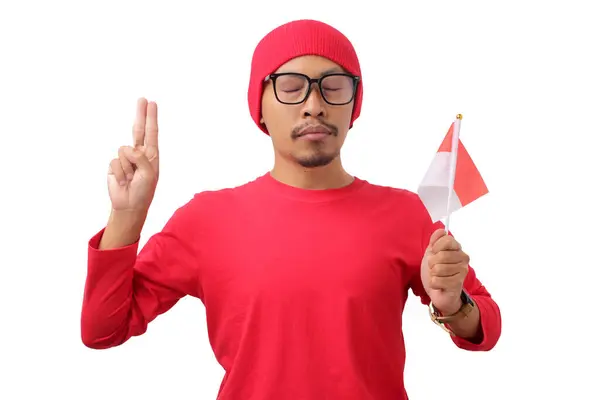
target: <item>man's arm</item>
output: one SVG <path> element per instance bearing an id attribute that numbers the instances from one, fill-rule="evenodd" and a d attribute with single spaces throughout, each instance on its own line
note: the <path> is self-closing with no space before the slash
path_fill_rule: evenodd
<path id="1" fill-rule="evenodd" d="M 194 247 L 194 229 L 196 217 L 196 206 L 192 201 L 177 210 L 161 231 L 151 237 L 138 255 L 139 236 L 143 222 L 135 216 L 113 215 L 105 228 L 92 237 L 88 244 L 88 264 L 81 315 L 81 335 L 83 343 L 89 348 L 102 349 L 120 345 L 133 336 L 141 335 L 146 331 L 148 323 L 175 305 L 179 299 L 187 295 L 201 298 L 202 294 L 199 284 L 197 266 L 197 252 Z"/>
<path id="2" fill-rule="evenodd" d="M 469 316 L 446 324 L 447 328 L 455 333 L 451 337 L 453 341 L 459 348 L 474 351 L 488 351 L 495 347 L 501 335 L 501 316 L 499 307 L 488 291 L 478 279 L 473 268 L 469 265 L 467 274 L 463 284 L 463 289 L 469 294 L 475 305 Z M 419 237 L 418 254 L 423 255 L 431 239 L 432 234 L 437 230 L 444 228 L 444 224 L 440 221 L 433 223 L 426 209 L 417 198 L 418 210 L 415 214 L 415 224 L 422 226 L 422 230 Z M 422 303 L 428 306 L 431 301 L 424 288 L 419 269 L 416 265 L 410 285 L 413 291 L 420 299 Z M 458 304 L 456 309 L 461 308 Z"/>
<path id="3" fill-rule="evenodd" d="M 469 266 L 469 272 L 463 286 L 466 292 L 469 294 L 475 305 L 474 309 L 470 312 L 468 316 L 446 324 L 447 328 L 455 333 L 451 336 L 452 340 L 459 348 L 472 351 L 488 351 L 494 348 L 500 338 L 501 332 L 501 314 L 498 306 L 487 290 L 478 279 L 473 268 Z M 411 288 L 414 294 L 418 296 L 423 304 L 429 306 L 430 300 L 422 284 L 419 272 L 415 272 L 411 281 Z"/>

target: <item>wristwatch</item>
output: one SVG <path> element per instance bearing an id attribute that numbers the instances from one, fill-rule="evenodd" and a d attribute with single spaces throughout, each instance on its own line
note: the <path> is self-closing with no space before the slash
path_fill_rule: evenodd
<path id="1" fill-rule="evenodd" d="M 453 314 L 444 316 L 435 308 L 430 301 L 429 310 L 430 316 L 433 322 L 437 325 L 441 327 L 447 332 L 453 334 L 453 333 L 445 324 L 452 322 L 459 319 L 467 317 L 473 310 L 475 306 L 474 302 L 467 292 L 463 289 L 460 296 L 462 304 L 459 310 Z"/>

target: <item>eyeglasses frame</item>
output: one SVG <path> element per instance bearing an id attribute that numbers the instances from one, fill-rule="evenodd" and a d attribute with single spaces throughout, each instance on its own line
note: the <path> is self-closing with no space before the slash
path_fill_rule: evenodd
<path id="1" fill-rule="evenodd" d="M 351 103 L 355 98 L 358 85 L 361 79 L 360 77 L 352 74 L 342 72 L 338 72 L 325 74 L 318 78 L 312 78 L 302 73 L 290 72 L 285 72 L 281 73 L 276 73 L 270 74 L 265 77 L 264 82 L 272 81 L 274 94 L 278 102 L 287 105 L 296 105 L 304 103 L 307 100 L 311 93 L 313 84 L 317 84 L 321 96 L 327 104 L 335 106 L 342 106 Z M 278 97 L 276 89 L 276 80 L 282 76 L 288 76 L 290 75 L 304 77 L 309 83 L 305 96 L 300 101 L 294 102 L 284 102 Z M 326 97 L 323 93 L 323 89 L 321 84 L 324 79 L 331 76 L 345 76 L 351 78 L 353 82 L 352 95 L 349 101 L 342 103 L 332 103 L 326 99 Z"/>

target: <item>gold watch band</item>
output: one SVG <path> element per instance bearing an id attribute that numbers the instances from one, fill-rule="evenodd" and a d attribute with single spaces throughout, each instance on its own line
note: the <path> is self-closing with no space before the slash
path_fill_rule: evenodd
<path id="1" fill-rule="evenodd" d="M 464 290 L 461 295 L 462 305 L 458 311 L 451 315 L 443 316 L 435 307 L 430 301 L 429 308 L 429 313 L 432 320 L 435 324 L 439 326 L 447 332 L 453 334 L 451 330 L 445 325 L 459 319 L 467 317 L 474 308 L 474 304 L 473 301 L 467 293 Z"/>

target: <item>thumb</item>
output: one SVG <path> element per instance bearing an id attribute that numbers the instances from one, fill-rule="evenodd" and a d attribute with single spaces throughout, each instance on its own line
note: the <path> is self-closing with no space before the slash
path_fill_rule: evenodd
<path id="1" fill-rule="evenodd" d="M 131 147 L 127 147 L 124 152 L 125 156 L 129 162 L 135 165 L 138 170 L 144 175 L 150 176 L 154 173 L 150 162 L 146 156 L 143 151 Z"/>
<path id="2" fill-rule="evenodd" d="M 446 230 L 442 228 L 438 228 L 440 229 L 435 230 L 431 236 L 427 251 L 432 251 L 430 250 L 434 247 L 433 246 L 438 240 L 446 235 Z"/>

